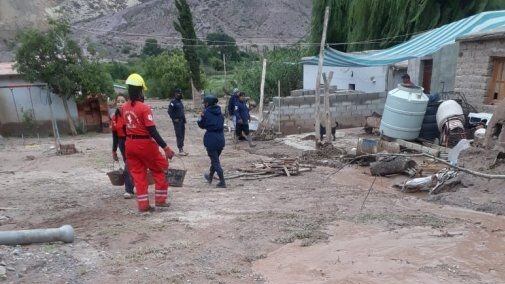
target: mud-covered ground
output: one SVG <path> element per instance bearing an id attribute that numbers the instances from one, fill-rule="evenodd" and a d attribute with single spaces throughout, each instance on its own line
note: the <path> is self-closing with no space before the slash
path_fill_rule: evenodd
<path id="1" fill-rule="evenodd" d="M 135 201 L 122 199 L 122 188 L 111 186 L 106 174 L 111 165 L 109 134 L 91 134 L 63 139 L 65 143 L 75 143 L 80 153 L 69 156 L 56 156 L 51 149 L 51 139 L 32 140 L 8 139 L 0 150 L 0 230 L 10 230 L 53 227 L 70 224 L 75 228 L 76 238 L 73 244 L 42 244 L 16 247 L 0 246 L 0 280 L 9 283 L 310 283 L 501 283 L 505 281 L 505 217 L 426 201 L 426 196 L 401 193 L 390 188 L 395 179 L 378 178 L 362 209 L 363 201 L 373 179 L 365 168 L 349 167 L 334 175 L 335 168 L 321 167 L 297 176 L 248 181 L 238 179 L 228 180 L 228 189 L 217 189 L 203 182 L 202 173 L 207 169 L 209 162 L 201 142 L 203 133 L 194 123 L 196 117 L 190 113 L 186 143 L 190 155 L 183 160 L 173 159 L 172 167 L 188 169 L 184 187 L 170 189 L 171 209 L 146 215 L 137 213 Z M 230 141 L 221 157 L 226 172 L 231 175 L 235 168 L 272 156 L 298 157 L 302 151 L 276 141 L 260 142 L 253 151 L 244 144 L 234 145 Z M 171 145 L 175 144 L 173 129 L 160 102 L 152 102 L 161 134 Z"/>

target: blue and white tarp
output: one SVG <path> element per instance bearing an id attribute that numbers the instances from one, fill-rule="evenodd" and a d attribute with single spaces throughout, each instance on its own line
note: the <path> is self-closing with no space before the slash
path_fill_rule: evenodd
<path id="1" fill-rule="evenodd" d="M 505 28 L 505 10 L 497 11 L 484 12 L 437 28 L 418 35 L 408 41 L 390 48 L 382 50 L 368 52 L 364 54 L 355 54 L 345 53 L 329 48 L 326 49 L 324 55 L 324 66 L 347 67 L 383 66 L 392 64 L 414 58 L 422 57 L 434 53 L 446 45 L 454 43 L 457 38 L 476 33 L 486 32 L 495 29 Z M 301 64 L 318 65 L 318 57 L 307 57 L 302 59 Z"/>

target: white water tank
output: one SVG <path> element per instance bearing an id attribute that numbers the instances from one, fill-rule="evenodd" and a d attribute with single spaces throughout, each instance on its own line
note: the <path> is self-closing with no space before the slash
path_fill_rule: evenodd
<path id="1" fill-rule="evenodd" d="M 442 132 L 442 128 L 445 123 L 449 118 L 454 117 L 463 116 L 463 110 L 462 108 L 456 101 L 452 100 L 448 100 L 441 103 L 437 111 L 436 118 L 437 124 L 440 132 Z"/>
<path id="2" fill-rule="evenodd" d="M 407 86 L 399 84 L 397 88 L 390 91 L 387 97 L 380 128 L 380 132 L 384 135 L 392 138 L 409 140 L 416 139 L 419 135 L 426 110 L 428 102 L 428 97 L 423 92 L 423 88 L 416 86 Z"/>

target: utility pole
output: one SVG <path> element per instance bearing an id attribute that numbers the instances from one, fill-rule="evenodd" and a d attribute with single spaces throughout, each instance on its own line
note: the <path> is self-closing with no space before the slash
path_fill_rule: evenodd
<path id="1" fill-rule="evenodd" d="M 226 60 L 225 53 L 222 54 L 223 59 L 224 71 L 224 84 L 223 88 L 226 89 L 227 78 L 226 65 Z"/>
<path id="2" fill-rule="evenodd" d="M 263 113 L 264 95 L 265 82 L 266 72 L 266 67 L 267 61 L 265 57 L 263 60 L 262 73 L 261 82 L 260 93 L 259 112 L 259 121 L 262 121 L 263 117 Z"/>
<path id="3" fill-rule="evenodd" d="M 318 148 L 320 143 L 320 106 L 319 108 L 320 100 L 320 80 L 322 73 L 323 64 L 324 58 L 324 51 L 326 40 L 327 29 L 329 16 L 329 6 L 327 6 L 325 10 L 323 26 L 323 31 L 321 39 L 318 66 L 318 71 L 316 79 L 315 94 L 315 134 L 316 148 Z"/>
<path id="4" fill-rule="evenodd" d="M 332 139 L 331 130 L 331 116 L 329 106 L 330 103 L 329 100 L 330 85 L 333 75 L 333 71 L 330 71 L 327 78 L 325 73 L 321 74 L 323 75 L 324 84 L 324 101 L 325 117 L 325 121 L 326 137 L 325 142 L 331 143 Z"/>

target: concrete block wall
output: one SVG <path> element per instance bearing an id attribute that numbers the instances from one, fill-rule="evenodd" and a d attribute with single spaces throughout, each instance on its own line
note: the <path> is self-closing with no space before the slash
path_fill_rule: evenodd
<path id="1" fill-rule="evenodd" d="M 387 94 L 384 92 L 378 93 L 339 92 L 330 94 L 330 105 L 331 117 L 339 123 L 339 128 L 359 127 L 364 125 L 367 116 L 369 116 L 374 112 L 382 114 Z M 294 96 L 278 98 L 273 98 L 271 105 L 273 110 L 270 114 L 268 123 L 277 130 L 280 121 L 281 132 L 288 134 L 313 131 L 315 118 L 315 95 L 307 96 Z M 321 111 L 324 111 L 324 99 L 321 95 L 320 100 Z"/>
<path id="2" fill-rule="evenodd" d="M 467 41 L 460 42 L 460 47 L 457 64 L 455 83 L 455 91 L 464 94 L 470 104 L 477 108 L 478 111 L 491 112 L 495 109 L 493 106 L 484 104 L 487 95 L 488 87 L 492 75 L 493 65 L 493 57 L 505 57 L 505 38 L 500 39 Z"/>

